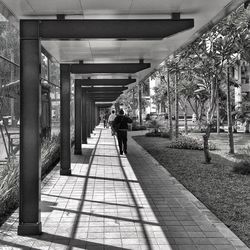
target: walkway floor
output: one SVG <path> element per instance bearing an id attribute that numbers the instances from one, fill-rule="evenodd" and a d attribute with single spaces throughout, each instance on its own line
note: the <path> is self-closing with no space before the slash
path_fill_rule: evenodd
<path id="1" fill-rule="evenodd" d="M 161 249 L 165 250 L 178 249 L 202 249 L 206 250 L 215 249 L 249 249 L 201 203 L 134 141 L 129 137 L 129 151 L 127 156 L 118 154 L 117 143 L 108 130 L 97 128 L 93 136 L 83 148 L 84 156 L 72 156 L 72 165 L 73 173 L 71 177 L 60 176 L 58 167 L 49 174 L 43 182 L 42 193 L 42 213 L 43 235 L 33 237 L 21 237 L 16 235 L 18 220 L 18 212 L 14 213 L 0 229 L 0 249 L 101 249 L 119 250 L 126 249 Z"/>

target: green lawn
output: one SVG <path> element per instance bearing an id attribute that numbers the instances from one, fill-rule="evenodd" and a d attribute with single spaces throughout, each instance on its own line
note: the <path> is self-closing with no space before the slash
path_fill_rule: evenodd
<path id="1" fill-rule="evenodd" d="M 173 175 L 178 180 L 198 198 L 202 202 L 222 221 L 240 238 L 250 247 L 250 176 L 245 176 L 233 173 L 232 168 L 233 162 L 230 157 L 225 157 L 219 151 L 212 153 L 212 164 L 204 164 L 204 158 L 203 151 L 178 149 L 167 148 L 166 145 L 169 139 L 141 136 L 134 136 L 133 138 Z"/>

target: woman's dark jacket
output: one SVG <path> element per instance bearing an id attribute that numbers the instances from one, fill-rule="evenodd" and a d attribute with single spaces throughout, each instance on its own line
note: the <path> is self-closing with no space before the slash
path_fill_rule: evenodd
<path id="1" fill-rule="evenodd" d="M 113 126 L 118 129 L 128 129 L 128 123 L 132 123 L 132 118 L 131 120 L 128 116 L 122 115 L 117 115 L 114 121 L 114 125 Z M 116 127 L 119 126 L 118 128 Z M 119 125 L 120 123 L 120 127 Z"/>

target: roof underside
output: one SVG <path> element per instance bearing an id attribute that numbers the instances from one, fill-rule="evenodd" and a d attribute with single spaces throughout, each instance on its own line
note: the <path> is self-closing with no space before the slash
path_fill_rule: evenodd
<path id="1" fill-rule="evenodd" d="M 77 63 L 80 59 L 87 63 L 136 63 L 141 59 L 151 64 L 150 68 L 134 74 L 85 74 L 86 78 L 90 76 L 93 78 L 118 78 L 131 76 L 137 78 L 137 82 L 142 80 L 151 73 L 171 54 L 179 48 L 198 37 L 211 23 L 215 23 L 245 1 L 241 0 L 160 0 L 1 0 L 18 19 L 55 19 L 57 14 L 65 14 L 67 19 L 166 19 L 171 18 L 171 13 L 177 12 L 181 13 L 181 18 L 194 18 L 194 28 L 190 29 L 160 40 L 128 40 L 126 41 L 114 39 L 90 39 L 75 41 L 71 40 L 63 41 L 56 40 L 42 41 L 42 44 L 46 50 L 60 62 L 65 63 Z"/>

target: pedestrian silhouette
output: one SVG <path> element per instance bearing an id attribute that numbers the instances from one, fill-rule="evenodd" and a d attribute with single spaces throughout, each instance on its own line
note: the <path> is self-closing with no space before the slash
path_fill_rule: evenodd
<path id="1" fill-rule="evenodd" d="M 121 109 L 115 119 L 113 123 L 113 126 L 117 134 L 118 143 L 121 156 L 122 154 L 123 156 L 123 151 L 126 155 L 127 153 L 127 139 L 128 123 L 132 123 L 132 118 L 131 120 L 128 116 L 124 115 L 124 111 Z"/>

